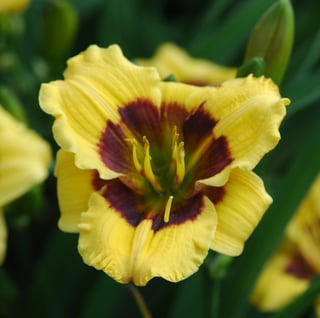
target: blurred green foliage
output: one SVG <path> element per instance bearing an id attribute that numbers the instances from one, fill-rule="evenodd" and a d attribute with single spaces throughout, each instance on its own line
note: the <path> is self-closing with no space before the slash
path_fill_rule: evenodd
<path id="1" fill-rule="evenodd" d="M 78 53 L 94 43 L 105 47 L 112 43 L 118 43 L 128 58 L 151 56 L 159 44 L 171 40 L 187 49 L 190 54 L 227 65 L 240 66 L 243 62 L 247 40 L 256 22 L 274 0 L 159 0 L 155 1 L 139 0 L 33 0 L 28 10 L 21 15 L 1 16 L 0 59 L 0 78 L 1 92 L 14 92 L 14 103 L 23 105 L 29 124 L 56 147 L 51 134 L 52 119 L 40 111 L 38 104 L 38 92 L 41 83 L 61 77 L 66 65 L 66 59 Z M 145 287 L 139 289 L 154 317 L 209 317 L 222 318 L 273 317 L 272 314 L 263 314 L 250 307 L 248 299 L 255 280 L 263 264 L 281 239 L 284 227 L 300 202 L 320 168 L 320 149 L 319 145 L 320 125 L 320 29 L 319 21 L 320 2 L 316 0 L 292 1 L 295 14 L 296 30 L 293 51 L 287 72 L 280 87 L 282 95 L 291 99 L 291 105 L 281 131 L 283 137 L 278 147 L 265 158 L 257 168 L 274 199 L 274 203 L 249 241 L 243 254 L 230 262 L 226 262 L 227 269 L 215 278 L 210 275 L 210 265 L 217 255 L 210 253 L 208 260 L 194 276 L 178 284 L 169 283 L 155 278 Z M 9 228 L 8 254 L 0 272 L 0 317 L 36 317 L 58 318 L 140 317 L 139 311 L 128 288 L 115 282 L 104 274 L 84 265 L 77 251 L 77 235 L 63 234 L 56 226 L 59 215 L 55 187 L 55 179 L 52 174 L 42 188 L 24 197 L 7 208 L 8 212 L 6 216 Z M 320 291 L 319 280 L 316 280 L 307 293 L 293 306 L 274 317 L 314 317 L 311 304 Z"/>

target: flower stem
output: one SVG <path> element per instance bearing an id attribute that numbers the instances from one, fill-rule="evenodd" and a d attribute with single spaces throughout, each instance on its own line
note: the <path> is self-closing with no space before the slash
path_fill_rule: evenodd
<path id="1" fill-rule="evenodd" d="M 142 318 L 152 318 L 152 316 L 141 294 L 137 288 L 132 284 L 128 284 L 127 286 L 130 291 L 131 292 L 136 303 L 140 311 Z"/>

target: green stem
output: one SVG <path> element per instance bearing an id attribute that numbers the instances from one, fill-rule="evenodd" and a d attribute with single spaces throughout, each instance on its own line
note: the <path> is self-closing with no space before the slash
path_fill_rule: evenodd
<path id="1" fill-rule="evenodd" d="M 152 316 L 141 294 L 137 288 L 132 284 L 128 284 L 127 286 L 130 291 L 131 292 L 136 303 L 140 311 L 142 318 L 152 318 Z"/>
<path id="2" fill-rule="evenodd" d="M 203 313 L 205 318 L 210 317 L 211 317 L 211 298 L 213 287 L 214 282 L 213 278 L 209 275 L 209 272 L 207 268 L 204 268 L 204 270 L 202 270 L 203 276 L 203 309 L 204 307 Z"/>
<path id="3" fill-rule="evenodd" d="M 211 318 L 215 318 L 218 317 L 219 312 L 220 294 L 220 289 L 221 281 L 220 279 L 216 279 L 214 282 L 214 283 L 211 296 L 211 311 L 210 316 Z"/>

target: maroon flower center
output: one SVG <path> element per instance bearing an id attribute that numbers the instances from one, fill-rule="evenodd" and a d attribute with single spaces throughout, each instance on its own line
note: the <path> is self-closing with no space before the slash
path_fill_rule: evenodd
<path id="1" fill-rule="evenodd" d="M 160 109 L 145 99 L 139 99 L 118 109 L 121 120 L 117 125 L 108 120 L 105 130 L 101 136 L 99 145 L 99 150 L 102 161 L 111 169 L 123 174 L 117 181 L 117 193 L 111 194 L 115 190 L 114 181 L 104 181 L 107 186 L 103 196 L 127 219 L 133 220 L 133 216 L 145 218 L 153 218 L 155 224 L 161 224 L 155 219 L 161 214 L 162 223 L 175 222 L 183 209 L 185 217 L 181 219 L 189 219 L 193 214 L 185 210 L 190 201 L 198 199 L 202 202 L 201 196 L 194 186 L 196 181 L 213 176 L 223 170 L 232 160 L 228 147 L 227 140 L 224 136 L 216 138 L 214 134 L 214 128 L 217 122 L 205 109 L 205 101 L 196 107 L 191 113 L 187 112 L 183 106 L 176 103 L 163 103 Z M 217 198 L 221 196 L 222 191 L 212 187 L 209 197 Z M 123 203 L 119 206 L 118 201 L 126 199 L 130 204 Z M 196 211 L 202 205 L 198 203 Z M 120 192 L 127 195 L 121 197 Z M 131 221 L 133 226 L 137 221 Z M 216 195 L 212 192 L 218 191 Z"/>
<path id="2" fill-rule="evenodd" d="M 285 272 L 297 278 L 302 279 L 311 280 L 316 276 L 316 272 L 315 271 L 300 253 L 296 253 L 291 259 L 289 263 L 287 265 L 285 269 Z"/>

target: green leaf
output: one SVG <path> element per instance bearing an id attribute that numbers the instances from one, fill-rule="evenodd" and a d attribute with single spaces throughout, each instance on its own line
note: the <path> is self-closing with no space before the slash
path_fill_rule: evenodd
<path id="1" fill-rule="evenodd" d="M 209 31 L 207 30 L 213 27 L 212 26 L 216 24 L 219 19 L 219 17 L 229 8 L 231 3 L 232 4 L 233 0 L 219 0 L 211 2 L 210 2 L 208 7 L 204 12 L 203 16 L 199 18 L 197 27 L 194 34 L 200 35 L 203 32 Z"/>
<path id="2" fill-rule="evenodd" d="M 87 296 L 84 300 L 84 304 L 82 306 L 82 312 L 80 318 L 105 317 L 113 317 L 116 309 L 119 304 L 119 300 L 122 298 L 125 291 L 125 287 L 117 283 L 103 273 L 100 273 L 98 280 L 95 283 L 90 290 L 88 290 Z"/>
<path id="3" fill-rule="evenodd" d="M 317 62 L 319 62 L 320 56 L 320 26 L 316 33 L 312 42 L 311 43 L 307 42 L 309 44 L 311 44 L 307 46 L 307 52 L 303 51 L 302 52 L 298 51 L 298 47 L 296 52 L 301 54 L 297 54 L 295 55 L 299 55 L 298 63 L 294 63 L 294 68 L 295 72 L 298 77 L 301 77 L 301 73 L 305 75 L 313 72 Z"/>
<path id="4" fill-rule="evenodd" d="M 242 48 L 242 46 L 246 40 L 251 29 L 260 16 L 269 5 L 275 1 L 272 0 L 249 0 L 238 2 L 225 12 L 219 24 L 216 24 L 217 21 L 213 21 L 213 25 L 207 27 L 206 33 L 198 34 L 190 44 L 189 47 L 189 51 L 195 56 L 200 56 L 211 59 L 218 63 L 225 63 L 236 57 Z"/>
<path id="5" fill-rule="evenodd" d="M 18 120 L 22 122 L 27 122 L 27 120 L 26 115 L 21 102 L 12 89 L 6 86 L 1 85 L 0 88 L 0 105 L 4 107 L 8 112 Z"/>
<path id="6" fill-rule="evenodd" d="M 44 317 L 51 318 L 77 316 L 81 308 L 78 304 L 82 302 L 83 297 L 87 297 L 87 293 L 94 281 L 96 272 L 90 270 L 90 267 L 84 265 L 77 251 L 77 235 L 65 234 L 55 229 L 52 234 L 44 249 L 44 253 L 39 261 L 39 264 L 34 269 L 33 282 L 25 296 L 24 302 L 28 305 L 23 311 L 25 317 Z"/>
<path id="7" fill-rule="evenodd" d="M 144 12 L 140 5 L 140 3 L 135 0 L 110 0 L 104 2 L 102 14 L 100 21 L 99 37 L 98 41 L 100 45 L 105 46 L 114 43 L 119 44 L 127 57 L 135 57 L 139 52 L 140 45 L 142 45 L 142 34 L 144 34 Z"/>
<path id="8" fill-rule="evenodd" d="M 316 101 L 320 100 L 320 92 L 319 88 L 320 78 L 320 72 L 314 74 L 310 74 L 306 77 L 302 77 L 300 81 L 289 87 L 284 90 L 284 94 L 290 97 L 292 104 L 288 110 L 288 116 L 292 116 L 297 112 L 308 107 L 313 105 Z"/>
<path id="9" fill-rule="evenodd" d="M 9 308 L 13 305 L 16 298 L 19 293 L 17 287 L 12 280 L 8 274 L 2 269 L 0 269 L 0 287 L 1 285 L 0 292 L 0 317 L 9 317 L 9 313 L 10 309 Z"/>
<path id="10" fill-rule="evenodd" d="M 203 282 L 199 271 L 198 273 L 194 275 L 188 279 L 184 281 L 179 284 L 179 289 L 177 294 L 177 298 L 171 311 L 167 318 L 188 317 L 203 317 L 202 298 L 202 286 Z M 206 282 L 210 284 L 210 281 Z"/>

